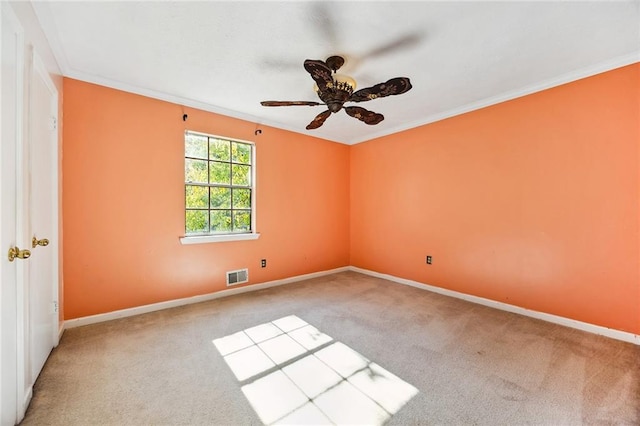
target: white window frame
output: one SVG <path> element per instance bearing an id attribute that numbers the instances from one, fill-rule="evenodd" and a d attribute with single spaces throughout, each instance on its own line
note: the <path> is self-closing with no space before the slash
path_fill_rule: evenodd
<path id="1" fill-rule="evenodd" d="M 252 155 L 251 160 L 251 232 L 245 232 L 185 235 L 180 237 L 180 241 L 182 245 L 209 243 L 254 240 L 258 239 L 260 234 L 256 232 L 256 188 L 257 184 L 256 179 L 256 147 L 254 142 L 237 139 L 224 136 L 216 135 L 194 131 L 186 130 L 184 134 L 183 143 L 186 141 L 186 136 L 189 134 L 214 138 L 251 145 L 251 151 Z M 184 221 L 186 221 L 184 214 L 187 211 L 186 204 L 182 208 Z M 186 160 L 186 151 L 183 156 L 183 160 Z M 189 183 L 185 181 L 184 183 L 185 187 Z"/>

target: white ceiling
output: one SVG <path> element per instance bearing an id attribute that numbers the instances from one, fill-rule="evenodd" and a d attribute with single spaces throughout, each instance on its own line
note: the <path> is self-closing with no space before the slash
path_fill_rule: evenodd
<path id="1" fill-rule="evenodd" d="M 32 3 L 64 75 L 79 79 L 347 144 L 360 142 L 417 126 L 640 60 L 640 2 L 564 2 L 430 2 L 222 1 L 188 2 L 184 1 L 68 2 L 53 1 Z M 325 110 L 324 106 L 261 107 L 260 100 L 317 100 L 311 77 L 302 66 L 305 59 L 324 59 L 336 53 L 345 57 L 346 63 L 340 72 L 353 76 L 361 89 L 398 76 L 410 77 L 414 88 L 406 94 L 355 104 L 385 115 L 384 122 L 371 127 L 341 112 L 332 115 L 320 129 L 308 131 L 304 128 L 317 114 Z"/>

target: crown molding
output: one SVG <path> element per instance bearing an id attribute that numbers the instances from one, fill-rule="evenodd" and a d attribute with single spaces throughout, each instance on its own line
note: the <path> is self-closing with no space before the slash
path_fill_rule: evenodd
<path id="1" fill-rule="evenodd" d="M 497 104 L 542 91 L 618 68 L 640 62 L 640 50 L 629 54 L 621 56 L 567 73 L 532 85 L 468 104 L 437 114 L 431 115 L 421 120 L 416 121 L 359 139 L 354 139 L 345 143 L 352 145 L 365 142 L 415 128 Z"/>

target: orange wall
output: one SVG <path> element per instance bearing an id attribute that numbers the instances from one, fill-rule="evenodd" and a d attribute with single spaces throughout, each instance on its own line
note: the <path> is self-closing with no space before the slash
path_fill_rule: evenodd
<path id="1" fill-rule="evenodd" d="M 255 124 L 190 108 L 186 127 L 181 106 L 69 79 L 64 82 L 63 204 L 65 305 L 65 319 L 222 290 L 225 271 L 249 266 L 251 284 L 349 265 L 356 266 L 518 306 L 633 333 L 640 334 L 640 148 L 640 63 L 476 111 L 350 147 L 267 127 L 259 137 L 254 136 Z M 254 241 L 182 246 L 177 240 L 183 231 L 183 161 L 183 133 L 185 128 L 257 142 L 257 221 L 261 239 Z M 433 266 L 424 265 L 426 254 L 434 256 Z M 260 258 L 268 258 L 268 268 L 259 268 Z"/>
<path id="2" fill-rule="evenodd" d="M 64 79 L 63 175 L 64 287 L 65 318 L 69 319 L 173 299 L 214 292 L 226 288 L 225 271 L 248 267 L 251 284 L 349 265 L 349 146 L 262 126 L 262 135 L 254 136 L 256 124 L 186 107 L 187 123 L 182 120 L 183 108 L 177 105 L 70 79 Z M 255 142 L 257 150 L 257 230 L 261 235 L 258 240 L 181 246 L 178 238 L 184 234 L 184 129 L 215 134 Z M 269 261 L 266 269 L 259 268 L 262 257 Z"/>
<path id="3" fill-rule="evenodd" d="M 351 265 L 519 306 L 640 335 L 639 222 L 640 64 L 635 64 L 528 96 L 351 147 Z M 425 265 L 425 255 L 433 255 L 433 265 Z"/>

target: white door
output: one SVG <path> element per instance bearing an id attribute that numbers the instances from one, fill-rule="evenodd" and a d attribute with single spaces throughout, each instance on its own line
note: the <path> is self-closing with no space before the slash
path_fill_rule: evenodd
<path id="1" fill-rule="evenodd" d="M 58 321 L 57 304 L 58 282 L 58 237 L 57 197 L 58 191 L 57 162 L 57 113 L 58 99 L 57 91 L 43 63 L 34 52 L 29 87 L 29 116 L 30 198 L 29 202 L 32 257 L 29 261 L 29 288 L 28 292 L 29 306 L 29 335 L 31 384 L 34 383 L 51 351 L 58 342 Z"/>
<path id="2" fill-rule="evenodd" d="M 20 243 L 18 232 L 18 176 L 20 172 L 22 139 L 23 83 L 24 57 L 24 41 L 22 29 L 11 9 L 6 2 L 0 2 L 1 52 L 0 85 L 0 132 L 1 136 L 0 153 L 0 184 L 1 188 L 0 205 L 0 303 L 1 310 L 0 321 L 0 422 L 3 426 L 15 424 L 18 420 L 18 382 L 23 380 L 23 375 L 19 373 L 18 358 L 23 356 L 19 348 L 19 310 L 18 299 L 25 260 L 15 259 L 10 262 L 8 258 L 9 249 Z"/>

